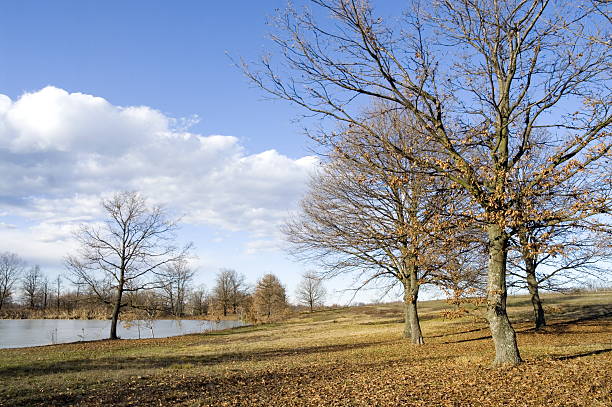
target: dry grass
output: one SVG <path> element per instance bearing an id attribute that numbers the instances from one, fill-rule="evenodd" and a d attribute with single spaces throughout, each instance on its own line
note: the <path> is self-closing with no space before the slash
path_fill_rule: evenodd
<path id="1" fill-rule="evenodd" d="M 488 367 L 494 353 L 486 324 L 476 318 L 448 321 L 439 318 L 443 303 L 428 302 L 421 305 L 426 346 L 414 346 L 401 339 L 401 307 L 397 304 L 346 308 L 300 315 L 282 324 L 250 327 L 214 333 L 153 340 L 105 341 L 24 349 L 0 350 L 0 405 L 12 406 L 51 405 L 82 405 L 281 406 L 542 406 L 612 406 L 612 302 L 612 293 L 544 297 L 546 304 L 554 313 L 550 315 L 550 325 L 542 332 L 534 332 L 528 320 L 530 315 L 528 299 L 523 297 L 511 299 L 511 313 L 517 329 L 524 363 L 511 369 L 495 369 Z"/>

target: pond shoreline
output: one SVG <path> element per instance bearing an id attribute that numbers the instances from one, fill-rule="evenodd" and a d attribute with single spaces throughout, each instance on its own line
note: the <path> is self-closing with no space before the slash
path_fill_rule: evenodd
<path id="1" fill-rule="evenodd" d="M 63 313 L 58 314 L 50 313 L 46 315 L 40 314 L 27 315 L 24 313 L 13 313 L 10 311 L 2 311 L 0 314 L 0 321 L 3 320 L 78 320 L 101 321 L 111 321 L 111 316 L 104 317 L 77 315 L 67 315 Z M 236 321 L 241 320 L 239 315 L 218 316 L 214 315 L 186 316 L 181 317 L 169 315 L 150 318 L 147 320 L 195 320 L 218 321 Z"/>
<path id="2" fill-rule="evenodd" d="M 0 349 L 15 348 L 24 348 L 72 343 L 83 343 L 92 341 L 109 340 L 110 320 L 78 320 L 56 319 L 32 319 L 10 320 L 0 320 Z M 142 320 L 122 321 L 118 326 L 119 337 L 125 340 L 136 339 L 152 339 L 163 338 L 225 330 L 247 325 L 246 323 L 236 320 L 221 320 L 160 319 L 156 320 Z"/>
<path id="3" fill-rule="evenodd" d="M 210 332 L 220 333 L 227 331 L 231 331 L 243 328 L 248 328 L 254 326 L 251 324 L 247 324 L 243 325 L 222 329 L 212 331 L 187 333 L 183 334 L 166 337 L 148 338 L 123 338 L 113 339 L 107 338 L 66 342 L 52 344 L 4 348 L 0 347 L 0 351 L 7 350 L 23 350 L 44 348 L 59 347 L 70 345 L 101 343 L 110 342 L 108 343 L 122 342 L 129 343 L 137 341 L 141 341 L 160 340 L 172 338 L 179 338 L 194 335 L 204 335 L 212 333 Z"/>

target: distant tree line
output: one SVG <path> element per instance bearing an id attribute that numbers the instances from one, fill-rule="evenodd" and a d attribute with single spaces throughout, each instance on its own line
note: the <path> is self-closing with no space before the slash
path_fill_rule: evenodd
<path id="1" fill-rule="evenodd" d="M 245 275 L 230 269 L 222 269 L 216 274 L 210 290 L 203 285 L 195 285 L 194 278 L 196 271 L 184 262 L 169 265 L 160 270 L 158 284 L 153 288 L 125 293 L 125 306 L 130 318 L 189 317 L 228 318 L 239 318 L 255 322 L 266 322 L 284 318 L 293 306 L 289 304 L 285 287 L 274 274 L 266 274 L 252 287 L 247 284 Z M 0 315 L 6 317 L 84 318 L 88 319 L 112 317 L 113 304 L 100 298 L 111 298 L 114 291 L 111 286 L 91 288 L 79 281 L 58 275 L 51 280 L 39 265 L 28 266 L 17 254 L 7 252 L 0 254 Z M 298 303 L 312 311 L 324 304 L 325 292 L 322 282 L 311 273 L 306 273 L 296 292 Z"/>
<path id="2" fill-rule="evenodd" d="M 65 277 L 58 276 L 51 281 L 39 265 L 28 266 L 17 254 L 5 252 L 0 255 L 0 311 L 3 315 L 17 317 L 104 318 L 111 316 L 110 339 L 117 339 L 117 327 L 122 315 L 127 319 L 148 319 L 166 316 L 180 317 L 197 316 L 221 318 L 237 317 L 251 321 L 271 321 L 284 317 L 289 307 L 285 288 L 276 275 L 266 274 L 252 287 L 246 284 L 246 276 L 230 269 L 221 269 L 217 274 L 212 288 L 209 292 L 204 286 L 194 287 L 195 270 L 189 265 L 191 243 L 179 247 L 176 243 L 177 221 L 169 219 L 162 207 L 151 207 L 138 192 L 120 192 L 101 202 L 107 216 L 102 224 L 84 225 L 74 234 L 80 246 L 77 252 L 66 257 L 65 262 L 68 272 Z M 312 310 L 323 303 L 324 292 L 320 281 L 308 273 L 304 278 L 311 285 L 300 285 L 297 298 Z M 311 289 L 308 299 L 301 294 Z"/>

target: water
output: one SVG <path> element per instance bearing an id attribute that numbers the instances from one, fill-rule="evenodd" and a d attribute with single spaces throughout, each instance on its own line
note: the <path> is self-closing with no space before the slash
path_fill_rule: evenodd
<path id="1" fill-rule="evenodd" d="M 110 327 L 110 320 L 72 320 L 50 319 L 25 319 L 23 320 L 0 320 L 0 348 L 15 348 L 104 339 L 109 337 Z M 176 320 L 156 320 L 154 321 L 132 321 L 128 324 L 120 322 L 118 326 L 118 336 L 123 339 L 156 338 L 175 336 L 243 326 L 244 322 L 238 321 Z"/>

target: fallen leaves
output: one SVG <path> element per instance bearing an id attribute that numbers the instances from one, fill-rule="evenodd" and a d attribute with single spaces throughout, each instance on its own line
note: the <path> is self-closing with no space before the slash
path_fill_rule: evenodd
<path id="1" fill-rule="evenodd" d="M 398 316 L 386 304 L 383 312 L 376 312 L 377 306 L 333 311 L 334 317 L 317 322 L 298 319 L 283 325 L 245 329 L 223 336 L 194 335 L 182 338 L 124 342 L 120 344 L 81 344 L 79 349 L 66 345 L 56 354 L 46 354 L 42 348 L 28 352 L 14 350 L 0 356 L 0 405 L 13 406 L 25 405 L 126 406 L 139 405 L 184 406 L 496 406 L 608 406 L 612 404 L 612 383 L 608 372 L 612 371 L 612 315 L 592 306 L 584 308 L 589 314 L 574 322 L 555 320 L 542 332 L 532 332 L 529 323 L 517 324 L 519 341 L 526 363 L 509 369 L 490 368 L 493 349 L 485 326 L 475 321 L 444 321 L 439 318 L 426 318 L 423 327 L 427 345 L 414 346 L 401 339 L 401 323 L 374 323 Z M 577 310 L 577 305 L 568 305 L 568 310 Z"/>

